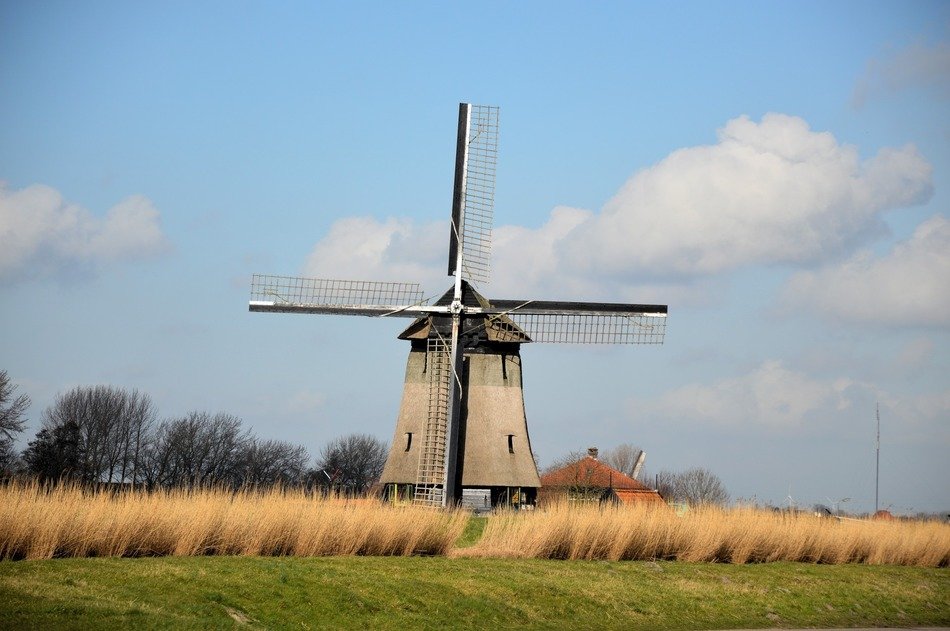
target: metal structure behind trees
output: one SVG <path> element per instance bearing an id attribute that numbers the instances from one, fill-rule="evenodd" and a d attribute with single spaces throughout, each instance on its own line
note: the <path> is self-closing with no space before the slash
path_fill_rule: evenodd
<path id="1" fill-rule="evenodd" d="M 880 450 L 880 422 L 879 403 L 876 403 L 876 419 L 877 423 L 876 440 L 876 461 L 875 484 L 875 514 L 879 511 L 879 472 Z"/>
<path id="2" fill-rule="evenodd" d="M 459 431 L 468 380 L 463 379 L 463 355 L 472 351 L 473 331 L 500 343 L 540 342 L 578 344 L 662 344 L 665 335 L 667 307 L 663 305 L 483 299 L 472 287 L 473 283 L 488 283 L 490 277 L 491 239 L 498 144 L 499 108 L 461 103 L 459 109 L 456 163 L 449 241 L 448 274 L 454 277 L 454 287 L 433 305 L 424 300 L 421 288 L 415 283 L 365 282 L 254 275 L 249 311 L 417 318 L 416 328 L 427 331 L 425 369 L 428 376 L 428 401 L 414 489 L 414 502 L 434 506 L 455 506 L 461 498 Z M 513 451 L 512 435 L 508 435 L 508 451 Z M 459 343 L 464 333 L 468 342 Z"/>

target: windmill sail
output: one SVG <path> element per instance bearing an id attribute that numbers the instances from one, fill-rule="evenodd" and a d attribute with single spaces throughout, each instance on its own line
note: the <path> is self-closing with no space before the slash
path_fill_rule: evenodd
<path id="1" fill-rule="evenodd" d="M 500 326 L 502 317 L 507 318 L 534 342 L 549 343 L 594 344 L 662 344 L 665 336 L 667 309 L 666 305 L 541 301 L 491 300 L 492 307 L 498 312 L 494 321 Z"/>
<path id="2" fill-rule="evenodd" d="M 407 317 L 417 317 L 419 313 L 415 308 L 423 305 L 423 292 L 420 285 L 415 283 L 403 283 L 322 279 L 264 275 L 252 275 L 250 311 L 290 312 L 377 316 L 382 315 L 393 315 Z"/>
<path id="3" fill-rule="evenodd" d="M 499 107 L 460 104 L 457 144 L 456 163 L 448 267 L 448 276 L 459 275 L 466 279 L 488 284 L 490 278 L 491 239 L 498 146 Z M 457 270 L 459 260 L 458 251 L 460 245 L 462 250 L 462 270 Z"/>

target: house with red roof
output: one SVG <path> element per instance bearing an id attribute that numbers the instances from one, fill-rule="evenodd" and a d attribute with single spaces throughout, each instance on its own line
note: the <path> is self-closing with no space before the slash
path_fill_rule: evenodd
<path id="1" fill-rule="evenodd" d="M 611 502 L 629 504 L 647 503 L 665 505 L 665 501 L 658 491 L 649 487 L 599 460 L 597 448 L 590 448 L 586 456 L 577 461 L 555 470 L 548 472 L 541 476 L 541 488 L 538 494 L 539 503 L 565 499 L 571 502 L 593 503 L 598 502 Z"/>

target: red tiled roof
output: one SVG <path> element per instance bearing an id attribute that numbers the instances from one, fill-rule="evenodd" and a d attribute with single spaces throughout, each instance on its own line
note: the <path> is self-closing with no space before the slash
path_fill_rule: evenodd
<path id="1" fill-rule="evenodd" d="M 542 487 L 562 487 L 581 486 L 611 488 L 615 490 L 628 490 L 654 493 L 647 486 L 598 460 L 590 456 L 587 456 L 576 462 L 541 476 Z"/>

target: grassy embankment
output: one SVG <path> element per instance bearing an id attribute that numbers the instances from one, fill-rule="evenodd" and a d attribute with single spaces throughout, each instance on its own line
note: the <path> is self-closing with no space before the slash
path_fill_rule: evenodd
<path id="1" fill-rule="evenodd" d="M 485 559 L 457 559 L 441 557 L 347 557 L 315 558 L 261 557 L 175 557 L 124 559 L 60 559 L 40 561 L 0 562 L 0 628 L 112 629 L 121 628 L 231 628 L 245 624 L 253 628 L 370 629 L 445 628 L 707 629 L 829 626 L 950 626 L 950 570 L 933 568 L 786 563 L 736 564 Z"/>

